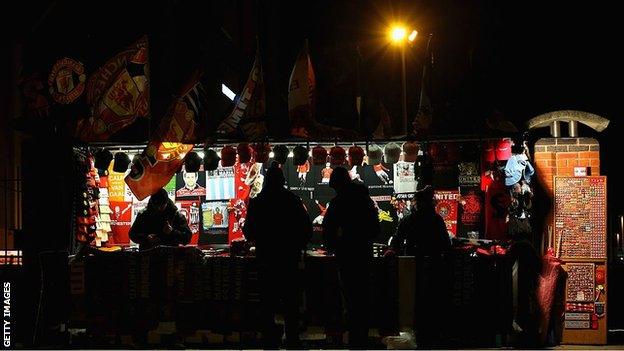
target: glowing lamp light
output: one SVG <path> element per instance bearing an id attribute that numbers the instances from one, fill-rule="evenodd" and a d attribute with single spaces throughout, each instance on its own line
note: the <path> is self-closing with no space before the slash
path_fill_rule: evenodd
<path id="1" fill-rule="evenodd" d="M 404 27 L 393 27 L 391 31 L 391 39 L 395 42 L 399 42 L 403 41 L 406 36 L 407 31 L 406 30 Z"/>

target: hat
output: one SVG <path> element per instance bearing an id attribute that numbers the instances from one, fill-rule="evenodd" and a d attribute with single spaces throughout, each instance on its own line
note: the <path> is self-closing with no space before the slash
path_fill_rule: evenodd
<path id="1" fill-rule="evenodd" d="M 511 156 L 511 146 L 512 144 L 510 139 L 501 139 L 496 145 L 495 153 L 496 159 L 496 160 L 500 161 L 504 161 L 508 160 Z"/>
<path id="2" fill-rule="evenodd" d="M 237 150 L 239 158 L 239 162 L 242 163 L 246 163 L 250 161 L 251 159 L 252 154 L 252 150 L 250 146 L 246 143 L 241 143 L 237 146 Z"/>
<path id="3" fill-rule="evenodd" d="M 104 149 L 101 149 L 95 153 L 95 160 L 94 165 L 96 169 L 101 170 L 107 170 L 113 158 L 113 157 L 112 153 L 108 150 Z"/>
<path id="4" fill-rule="evenodd" d="M 367 152 L 368 158 L 368 164 L 371 165 L 377 165 L 381 163 L 382 161 L 383 154 L 381 149 L 378 145 L 374 144 L 372 144 L 368 149 L 368 154 Z"/>
<path id="5" fill-rule="evenodd" d="M 227 145 L 222 148 L 221 153 L 221 165 L 224 167 L 233 167 L 236 162 L 236 149 L 229 145 Z"/>
<path id="6" fill-rule="evenodd" d="M 417 158 L 419 149 L 419 145 L 416 142 L 412 141 L 407 141 L 402 146 L 404 154 L 404 161 L 407 162 L 415 162 Z"/>
<path id="7" fill-rule="evenodd" d="M 130 163 L 130 159 L 128 155 L 126 153 L 122 152 L 117 152 L 114 156 L 114 158 L 113 171 L 117 172 L 122 173 L 126 172 L 128 168 Z"/>
<path id="8" fill-rule="evenodd" d="M 313 164 L 316 165 L 325 165 L 325 164 L 327 160 L 327 150 L 323 147 L 320 145 L 316 145 L 312 150 L 312 154 Z"/>
<path id="9" fill-rule="evenodd" d="M 184 167 L 187 172 L 198 172 L 200 168 L 202 159 L 201 158 L 197 153 L 197 152 L 192 151 L 188 153 L 184 159 Z"/>
<path id="10" fill-rule="evenodd" d="M 400 157 L 401 149 L 398 144 L 397 144 L 393 142 L 389 142 L 384 148 L 384 152 L 385 162 L 388 163 L 396 163 L 399 161 Z"/>
<path id="11" fill-rule="evenodd" d="M 305 147 L 301 145 L 297 145 L 293 150 L 293 164 L 298 166 L 303 165 L 307 162 L 309 155 L 309 150 Z"/>
<path id="12" fill-rule="evenodd" d="M 207 147 L 204 151 L 204 160 L 203 158 L 204 165 L 204 169 L 207 171 L 212 171 L 217 169 L 221 158 L 218 156 L 217 152 L 212 149 L 207 149 Z"/>
<path id="13" fill-rule="evenodd" d="M 491 141 L 485 141 L 482 146 L 483 150 L 482 155 L 484 161 L 487 162 L 494 162 L 495 160 L 495 147 L 493 142 Z"/>
<path id="14" fill-rule="evenodd" d="M 280 164 L 285 164 L 289 153 L 289 149 L 284 145 L 277 145 L 273 148 L 274 156 L 274 160 Z"/>
<path id="15" fill-rule="evenodd" d="M 264 163 L 268 162 L 271 149 L 269 144 L 265 143 L 256 143 L 252 145 L 252 148 L 255 154 L 255 162 L 260 163 Z"/>
<path id="16" fill-rule="evenodd" d="M 354 145 L 348 149 L 349 161 L 350 166 L 361 166 L 363 162 L 364 155 L 364 151 L 361 147 Z"/>
<path id="17" fill-rule="evenodd" d="M 335 146 L 331 148 L 329 153 L 330 157 L 330 162 L 332 165 L 339 166 L 344 165 L 346 160 L 346 154 L 345 150 L 341 147 L 337 146 Z"/>

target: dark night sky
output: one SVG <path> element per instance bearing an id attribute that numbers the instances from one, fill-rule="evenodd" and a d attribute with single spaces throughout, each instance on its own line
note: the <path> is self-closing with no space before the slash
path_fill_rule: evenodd
<path id="1" fill-rule="evenodd" d="M 170 0 L 162 2 L 100 2 L 97 8 L 86 8 L 82 2 L 20 2 L 14 12 L 4 11 L 5 16 L 18 21 L 6 28 L 5 35 L 24 44 L 25 69 L 36 67 L 45 70 L 61 55 L 79 58 L 92 70 L 118 50 L 145 33 L 150 36 L 150 49 L 153 116 L 158 118 L 168 103 L 168 99 L 196 64 L 206 67 L 214 108 L 211 118 L 216 121 L 229 109 L 228 102 L 220 93 L 219 82 L 224 81 L 237 90 L 245 80 L 253 58 L 255 33 L 259 35 L 263 53 L 269 119 L 277 134 L 282 133 L 287 117 L 286 93 L 289 75 L 295 58 L 305 38 L 309 38 L 312 58 L 317 74 L 319 120 L 348 127 L 356 119 L 354 103 L 356 88 L 356 46 L 362 54 L 362 87 L 365 97 L 382 100 L 398 124 L 400 113 L 400 63 L 396 48 L 388 47 L 385 37 L 385 26 L 394 19 L 408 20 L 421 34 L 420 38 L 408 52 L 408 94 L 410 119 L 416 111 L 421 66 L 423 62 L 426 33 L 434 33 L 435 70 L 432 95 L 438 125 L 444 133 L 480 133 L 485 119 L 496 108 L 519 127 L 528 119 L 539 114 L 561 109 L 577 109 L 595 113 L 612 120 L 611 126 L 599 136 L 582 128 L 582 134 L 598 137 L 603 147 L 603 171 L 616 168 L 609 161 L 619 158 L 619 147 L 613 143 L 622 131 L 620 93 L 622 57 L 619 46 L 621 42 L 617 6 L 608 2 L 498 1 L 491 0 L 381 1 L 206 1 Z"/>

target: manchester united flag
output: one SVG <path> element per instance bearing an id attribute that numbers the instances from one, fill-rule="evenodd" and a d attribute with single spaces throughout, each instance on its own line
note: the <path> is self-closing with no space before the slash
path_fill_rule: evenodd
<path id="1" fill-rule="evenodd" d="M 306 39 L 304 47 L 299 54 L 290 76 L 288 102 L 289 115 L 291 124 L 291 135 L 305 138 L 310 137 L 310 131 L 314 124 L 315 82 L 315 76 L 308 50 L 308 43 Z"/>
<path id="2" fill-rule="evenodd" d="M 205 94 L 200 81 L 201 73 L 197 70 L 191 77 L 188 83 L 181 89 L 181 93 L 173 101 L 160 123 L 159 127 L 154 136 L 136 162 L 132 164 L 130 173 L 126 176 L 125 180 L 132 192 L 138 199 L 142 200 L 167 184 L 171 178 L 181 166 L 185 157 L 194 148 L 192 143 L 203 137 L 203 124 L 206 108 Z"/>
<path id="3" fill-rule="evenodd" d="M 149 79 L 148 46 L 147 36 L 144 36 L 135 43 L 108 61 L 88 78 L 86 89 L 86 98 L 90 108 L 90 117 L 80 120 L 77 124 L 75 131 L 75 136 L 84 141 L 101 141 L 109 139 L 112 135 L 133 123 L 138 118 L 147 118 L 149 114 Z"/>
<path id="4" fill-rule="evenodd" d="M 243 90 L 237 99 L 233 111 L 221 123 L 217 129 L 217 133 L 230 134 L 235 132 L 240 124 L 244 136 L 246 140 L 261 140 L 267 135 L 267 129 L 265 121 L 265 93 L 261 60 L 258 49 L 253 66 Z"/>

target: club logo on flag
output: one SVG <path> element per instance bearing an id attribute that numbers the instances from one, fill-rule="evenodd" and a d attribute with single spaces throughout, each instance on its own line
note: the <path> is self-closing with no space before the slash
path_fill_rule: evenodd
<path id="1" fill-rule="evenodd" d="M 62 58 L 54 64 L 48 78 L 49 91 L 51 96 L 57 103 L 64 104 L 68 104 L 73 102 L 84 92 L 86 77 L 83 64 L 70 58 Z"/>

